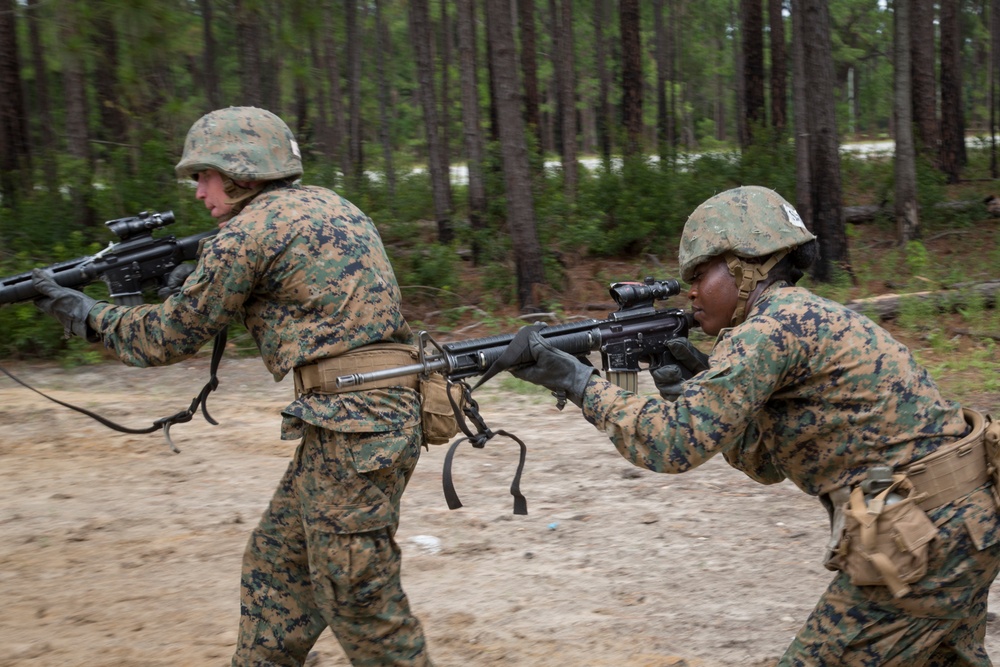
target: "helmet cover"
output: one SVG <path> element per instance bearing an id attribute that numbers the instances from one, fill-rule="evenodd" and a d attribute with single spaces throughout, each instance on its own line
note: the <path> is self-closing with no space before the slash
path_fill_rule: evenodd
<path id="1" fill-rule="evenodd" d="M 775 191 L 759 186 L 743 186 L 725 191 L 710 198 L 695 209 L 686 222 L 682 233 L 678 255 L 682 279 L 688 283 L 698 265 L 716 256 L 728 253 L 744 258 L 762 258 L 783 250 L 789 250 L 815 239 L 795 209 Z"/>
<path id="2" fill-rule="evenodd" d="M 302 175 L 301 153 L 292 133 L 284 121 L 269 111 L 253 107 L 229 107 L 208 113 L 193 124 L 186 137 L 182 158 L 175 168 L 178 177 L 188 177 L 207 169 L 212 169 L 236 181 L 267 181 Z"/>

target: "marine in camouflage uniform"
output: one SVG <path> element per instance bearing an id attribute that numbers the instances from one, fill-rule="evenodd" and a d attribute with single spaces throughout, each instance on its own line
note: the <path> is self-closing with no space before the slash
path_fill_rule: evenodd
<path id="1" fill-rule="evenodd" d="M 541 337 L 531 343 L 539 365 L 551 367 L 540 373 L 528 367 L 514 374 L 576 396 L 586 419 L 607 433 L 621 455 L 637 466 L 664 473 L 684 473 L 721 452 L 728 463 L 765 485 L 788 479 L 810 495 L 826 499 L 831 492 L 863 482 L 870 467 L 884 465 L 899 469 L 961 439 L 969 429 L 960 406 L 944 399 L 926 371 L 917 364 L 908 350 L 867 317 L 774 276 L 789 276 L 790 254 L 813 239 L 792 207 L 771 190 L 745 186 L 715 196 L 696 210 L 685 225 L 680 254 L 682 277 L 690 283 L 695 316 L 710 335 L 720 334 L 705 368 L 671 391 L 672 402 L 626 392 L 585 370 L 570 356 L 545 346 Z M 988 484 L 927 512 L 938 531 L 931 544 L 928 571 L 903 597 L 894 597 L 885 586 L 856 586 L 843 571 L 837 575 L 779 663 L 783 666 L 939 666 L 991 664 L 984 648 L 987 594 L 1000 566 L 1000 519 Z M 711 270 L 718 270 L 728 282 L 729 326 L 719 327 L 705 299 L 716 295 L 719 284 L 708 284 Z M 570 382 L 553 380 L 550 372 L 561 364 Z"/>
<path id="2" fill-rule="evenodd" d="M 349 202 L 328 189 L 301 186 L 293 180 L 302 173 L 298 148 L 286 124 L 268 111 L 252 108 L 228 108 L 207 114 L 191 127 L 177 174 L 199 178 L 199 197 L 212 209 L 212 197 L 203 195 L 201 181 L 222 176 L 224 205 L 213 211 L 223 229 L 206 243 L 196 267 L 178 292 L 159 305 L 124 307 L 98 303 L 89 312 L 88 324 L 124 363 L 142 367 L 174 363 L 190 356 L 232 320 L 244 322 L 276 382 L 297 368 L 374 343 L 412 343 L 412 333 L 400 311 L 400 292 L 377 230 L 370 219 Z M 417 461 L 422 443 L 419 394 L 412 388 L 393 387 L 333 394 L 305 393 L 283 410 L 282 439 L 302 439 L 269 507 L 249 539 L 243 562 L 240 629 L 233 665 L 301 665 L 322 631 L 329 625 L 354 666 L 429 665 L 423 632 L 400 585 L 400 550 L 394 539 L 402 494 Z"/>

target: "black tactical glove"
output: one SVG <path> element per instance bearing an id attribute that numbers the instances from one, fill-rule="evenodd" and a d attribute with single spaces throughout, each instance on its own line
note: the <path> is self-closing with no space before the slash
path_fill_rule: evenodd
<path id="1" fill-rule="evenodd" d="M 509 372 L 519 379 L 545 387 L 553 392 L 559 398 L 567 398 L 579 407 L 582 407 L 583 394 L 592 375 L 597 373 L 596 369 L 573 356 L 555 348 L 543 339 L 537 331 L 531 331 L 528 337 L 528 347 L 534 360 L 533 364 L 512 368 Z"/>
<path id="2" fill-rule="evenodd" d="M 663 398 L 673 401 L 683 392 L 683 382 L 700 372 L 709 368 L 708 356 L 699 350 L 686 338 L 675 338 L 666 343 L 667 351 L 666 362 L 656 368 L 651 368 L 650 373 L 655 385 Z"/>
<path id="3" fill-rule="evenodd" d="M 157 292 L 159 298 L 165 300 L 174 294 L 178 293 L 186 280 L 195 270 L 195 265 L 190 263 L 181 263 L 174 268 L 168 276 L 165 286 L 160 288 Z"/>
<path id="4" fill-rule="evenodd" d="M 89 325 L 87 320 L 89 312 L 98 303 L 80 291 L 58 285 L 55 281 L 51 271 L 36 268 L 32 272 L 32 286 L 42 295 L 34 300 L 35 305 L 44 312 L 54 317 L 62 323 L 67 337 L 75 335 L 85 338 L 89 342 L 96 342 L 101 339 Z"/>

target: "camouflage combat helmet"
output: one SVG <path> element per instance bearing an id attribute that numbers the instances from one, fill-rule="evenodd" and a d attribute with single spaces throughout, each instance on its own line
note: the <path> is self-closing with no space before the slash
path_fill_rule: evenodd
<path id="1" fill-rule="evenodd" d="M 682 279 L 689 282 L 697 265 L 723 254 L 736 281 L 740 294 L 733 320 L 733 326 L 742 322 L 747 299 L 758 283 L 792 249 L 815 239 L 793 207 L 775 191 L 759 186 L 743 186 L 720 193 L 702 203 L 689 217 L 683 229 L 679 251 L 679 260 Z M 764 262 L 753 261 L 761 258 L 769 258 Z"/>
<path id="2" fill-rule="evenodd" d="M 184 178 L 207 169 L 213 169 L 235 181 L 269 181 L 301 175 L 303 171 L 299 147 L 287 125 L 276 114 L 254 107 L 230 107 L 208 113 L 195 122 L 187 134 L 182 157 L 175 169 L 178 177 Z"/>

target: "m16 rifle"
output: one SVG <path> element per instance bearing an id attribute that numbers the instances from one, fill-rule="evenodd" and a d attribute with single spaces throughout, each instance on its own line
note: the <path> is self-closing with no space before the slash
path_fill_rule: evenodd
<path id="1" fill-rule="evenodd" d="M 646 278 L 644 282 L 617 282 L 610 286 L 610 295 L 620 308 L 601 320 L 590 319 L 552 326 L 527 327 L 516 333 L 455 342 L 437 343 L 425 330 L 418 334 L 418 362 L 406 366 L 340 376 L 335 379 L 338 389 L 344 390 L 407 375 L 430 376 L 437 372 L 445 377 L 448 397 L 456 417 L 456 430 L 461 429 L 467 436 L 452 443 L 445 460 L 443 479 L 444 491 L 449 507 L 455 509 L 462 506 L 451 482 L 451 460 L 457 446 L 465 440 L 480 449 L 495 435 L 502 435 L 516 441 L 521 446 L 521 456 L 511 489 L 516 514 L 526 514 L 526 502 L 519 490 L 519 480 L 525 457 L 526 447 L 522 441 L 505 431 L 492 431 L 485 423 L 471 394 L 473 390 L 500 371 L 533 362 L 527 343 L 527 332 L 533 328 L 553 347 L 578 357 L 600 350 L 603 369 L 608 380 L 628 391 L 637 392 L 638 374 L 643 367 L 656 368 L 672 361 L 665 343 L 677 337 L 686 337 L 694 323 L 690 313 L 677 308 L 657 309 L 656 302 L 680 294 L 681 288 L 677 281 Z M 476 385 L 470 388 L 465 379 L 481 375 Z M 461 400 L 455 400 L 452 387 L 460 386 Z M 468 417 L 476 426 L 475 432 L 467 426 L 464 417 Z M 565 397 L 558 397 L 560 410 L 565 404 Z"/>
<path id="2" fill-rule="evenodd" d="M 119 238 L 96 254 L 54 264 L 45 268 L 52 272 L 54 280 L 63 287 L 80 288 L 99 279 L 107 284 L 110 297 L 116 304 L 133 306 L 143 304 L 143 290 L 164 286 L 171 271 L 182 262 L 196 259 L 203 241 L 217 233 L 217 229 L 179 239 L 173 236 L 153 237 L 153 232 L 173 223 L 176 219 L 171 211 L 161 212 L 142 212 L 135 216 L 106 221 L 105 225 Z M 28 301 L 40 296 L 33 287 L 31 272 L 0 279 L 0 305 Z"/>
<path id="3" fill-rule="evenodd" d="M 217 229 L 178 239 L 173 236 L 154 237 L 153 232 L 173 223 L 176 219 L 171 211 L 161 212 L 142 212 L 137 215 L 108 221 L 104 223 L 118 239 L 96 254 L 54 264 L 45 269 L 51 272 L 56 283 L 64 287 L 80 289 L 99 279 L 107 283 L 110 298 L 118 305 L 134 306 L 143 304 L 143 291 L 166 286 L 172 270 L 185 261 L 197 259 L 203 242 L 218 233 Z M 170 437 L 170 425 L 189 421 L 199 408 L 207 421 L 213 425 L 218 423 L 209 415 L 206 406 L 207 395 L 218 386 L 217 371 L 225 345 L 227 333 L 224 328 L 216 337 L 211 363 L 210 380 L 187 409 L 154 422 L 152 426 L 143 428 L 127 428 L 87 410 L 55 399 L 39 391 L 0 366 L 0 372 L 19 384 L 58 404 L 86 415 L 115 430 L 126 433 L 147 433 L 162 430 L 172 451 L 179 452 Z M 29 301 L 41 296 L 34 287 L 31 272 L 0 279 L 0 305 Z"/>
<path id="4" fill-rule="evenodd" d="M 673 338 L 686 337 L 693 322 L 690 314 L 680 309 L 656 309 L 655 302 L 679 294 L 681 290 L 677 280 L 656 280 L 648 278 L 643 282 L 619 282 L 612 284 L 609 291 L 619 308 L 603 320 L 588 319 L 576 322 L 538 328 L 539 334 L 554 347 L 575 356 L 583 356 L 599 349 L 607 379 L 628 391 L 636 392 L 638 373 L 644 364 L 655 368 L 665 363 L 667 352 L 666 343 Z M 440 373 L 451 383 L 479 375 L 491 376 L 500 370 L 531 362 L 532 358 L 526 347 L 515 354 L 509 348 L 517 334 L 511 334 L 438 344 L 423 330 L 419 335 L 419 359 L 417 363 L 392 369 L 340 376 L 336 380 L 338 388 L 342 389 L 405 375 Z M 492 367 L 505 355 L 503 366 L 490 373 Z M 428 354 L 425 349 L 429 346 L 438 351 Z"/>

